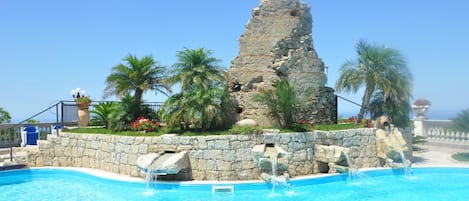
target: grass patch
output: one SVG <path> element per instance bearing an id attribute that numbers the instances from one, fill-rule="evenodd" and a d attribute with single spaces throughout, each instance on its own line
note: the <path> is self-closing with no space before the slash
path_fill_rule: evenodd
<path id="1" fill-rule="evenodd" d="M 424 144 L 426 142 L 426 138 L 422 136 L 416 136 L 414 137 L 413 138 L 413 144 Z"/>
<path id="2" fill-rule="evenodd" d="M 452 157 L 454 160 L 468 162 L 469 160 L 469 153 L 465 152 L 467 153 L 457 153 L 452 155 Z"/>
<path id="3" fill-rule="evenodd" d="M 256 126 L 234 126 L 228 130 L 214 131 L 184 131 L 182 134 L 178 128 L 171 129 L 163 128 L 156 132 L 144 132 L 146 133 L 135 131 L 119 131 L 117 132 L 110 129 L 104 128 L 95 128 L 91 127 L 85 128 L 70 129 L 64 130 L 65 132 L 87 134 L 104 134 L 124 136 L 160 136 L 164 134 L 177 133 L 182 136 L 199 136 L 222 135 L 231 135 L 229 134 L 238 135 L 244 135 L 261 132 L 263 128 Z M 362 126 L 358 126 L 352 123 L 348 124 L 319 124 L 314 126 L 313 130 L 317 130 L 328 131 L 350 129 L 362 128 Z M 279 129 L 281 133 L 285 133 L 298 132 L 292 129 Z"/>
<path id="4" fill-rule="evenodd" d="M 117 132 L 110 129 L 104 128 L 76 128 L 78 129 L 73 129 L 63 130 L 66 132 L 84 134 L 107 134 L 111 135 L 128 136 L 160 136 L 164 134 L 177 133 L 181 135 L 182 136 L 198 136 L 221 135 L 226 135 L 231 133 L 227 130 L 223 131 L 186 131 L 182 133 L 179 132 L 179 129 L 161 129 L 157 132 L 151 132 L 127 131 L 117 131 Z"/>
<path id="5" fill-rule="evenodd" d="M 121 131 L 117 132 L 110 129 L 102 128 L 79 128 L 75 129 L 68 129 L 63 131 L 72 133 L 89 134 L 106 134 L 124 136 L 159 136 L 166 133 L 160 132 L 148 132 L 144 133 L 135 131 Z"/>
<path id="6" fill-rule="evenodd" d="M 315 125 L 314 129 L 316 130 L 329 131 L 338 130 L 351 129 L 362 128 L 352 123 L 348 123 L 346 124 L 323 124 Z"/>

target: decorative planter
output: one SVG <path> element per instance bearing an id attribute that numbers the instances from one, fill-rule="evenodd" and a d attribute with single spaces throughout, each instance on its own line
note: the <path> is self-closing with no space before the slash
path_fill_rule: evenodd
<path id="1" fill-rule="evenodd" d="M 419 118 L 424 119 L 425 117 L 425 115 L 428 110 L 430 106 L 428 105 L 412 105 L 412 108 L 415 114 L 415 118 Z"/>
<path id="2" fill-rule="evenodd" d="M 78 110 L 77 115 L 78 113 L 78 123 L 79 127 L 87 127 L 89 123 L 89 116 L 90 118 L 89 112 L 89 108 L 90 102 L 76 102 Z"/>

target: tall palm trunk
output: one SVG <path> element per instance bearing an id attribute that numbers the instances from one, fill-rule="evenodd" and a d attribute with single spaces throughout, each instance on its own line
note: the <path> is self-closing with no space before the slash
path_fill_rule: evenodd
<path id="1" fill-rule="evenodd" d="M 366 88 L 365 91 L 364 95 L 362 99 L 362 105 L 359 112 L 357 116 L 356 123 L 358 125 L 364 117 L 365 113 L 369 111 L 369 104 L 372 93 L 372 90 L 369 90 L 369 88 Z"/>
<path id="2" fill-rule="evenodd" d="M 143 91 L 141 88 L 137 88 L 135 91 L 134 98 L 135 98 L 134 109 L 134 119 L 136 119 L 143 114 L 141 114 L 142 109 L 141 106 Z"/>

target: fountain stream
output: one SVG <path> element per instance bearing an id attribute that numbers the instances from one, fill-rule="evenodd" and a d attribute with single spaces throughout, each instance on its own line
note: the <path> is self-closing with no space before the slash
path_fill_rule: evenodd
<path id="1" fill-rule="evenodd" d="M 406 158 L 403 151 L 400 151 L 401 161 L 402 159 L 402 164 L 405 174 L 405 176 L 411 176 L 412 172 L 411 166 L 413 165 L 411 164 L 410 160 L 406 159 Z"/>
<path id="2" fill-rule="evenodd" d="M 275 193 L 279 188 L 280 187 L 287 189 L 291 189 L 291 188 L 288 183 L 288 176 L 282 175 L 278 175 L 279 167 L 279 158 L 284 157 L 285 157 L 287 153 L 281 148 L 272 144 L 266 144 L 263 149 L 262 156 L 259 160 L 258 165 L 263 166 L 260 164 L 266 163 L 270 163 L 271 176 L 266 173 L 262 173 L 260 177 L 263 177 L 265 181 L 270 183 L 272 186 L 272 193 Z M 258 147 L 260 149 L 255 149 L 259 151 L 263 148 L 262 147 Z"/>
<path id="3" fill-rule="evenodd" d="M 344 154 L 345 157 L 347 162 L 348 168 L 348 180 L 350 181 L 357 177 L 358 169 L 359 168 L 354 168 L 352 164 L 351 160 L 348 154 Z"/>
<path id="4" fill-rule="evenodd" d="M 386 132 L 389 135 L 390 143 L 394 151 L 398 152 L 401 160 L 401 165 L 395 165 L 397 166 L 401 166 L 403 167 L 398 167 L 396 168 L 401 168 L 404 170 L 405 176 L 411 176 L 412 171 L 411 169 L 411 165 L 412 167 L 411 161 L 406 158 L 404 152 L 407 149 L 405 140 L 402 138 L 402 134 L 396 129 L 395 129 L 392 125 L 387 127 Z"/>

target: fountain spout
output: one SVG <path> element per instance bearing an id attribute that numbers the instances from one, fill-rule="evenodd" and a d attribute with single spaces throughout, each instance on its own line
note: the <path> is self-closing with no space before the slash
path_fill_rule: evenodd
<path id="1" fill-rule="evenodd" d="M 152 153 L 141 156 L 137 160 L 136 165 L 141 171 L 147 174 L 147 178 L 150 175 L 159 175 L 163 176 L 168 175 L 177 175 L 182 171 L 180 170 L 185 170 L 190 169 L 190 165 L 187 151 L 184 151 L 177 153 L 170 151 L 166 151 L 164 152 L 156 153 Z M 178 180 L 188 180 L 191 178 L 182 178 Z M 187 177 L 191 175 L 182 176 L 182 177 Z"/>
<path id="2" fill-rule="evenodd" d="M 260 144 L 262 145 L 257 145 L 251 150 L 254 154 L 254 159 L 261 173 L 260 176 L 265 182 L 272 184 L 272 190 L 275 191 L 276 186 L 289 187 L 288 183 L 289 179 L 289 176 L 287 172 L 288 168 L 285 159 L 288 153 L 280 147 L 273 144 Z"/>

